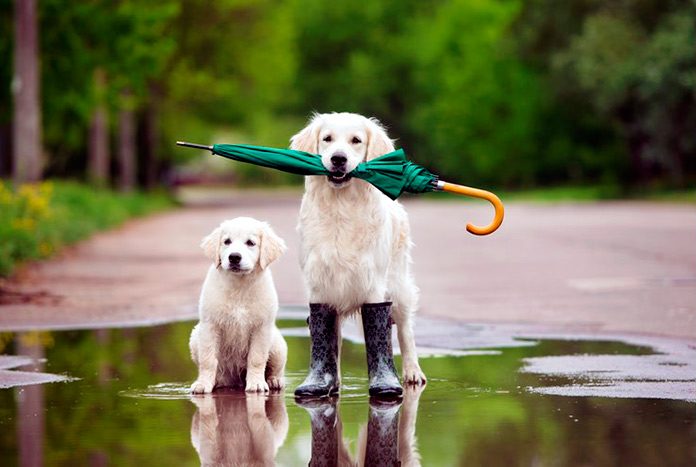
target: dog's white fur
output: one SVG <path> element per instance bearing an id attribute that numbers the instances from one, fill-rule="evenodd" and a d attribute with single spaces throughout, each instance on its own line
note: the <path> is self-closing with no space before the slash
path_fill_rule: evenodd
<path id="1" fill-rule="evenodd" d="M 337 183 L 326 177 L 311 176 L 306 178 L 298 229 L 301 239 L 300 261 L 310 302 L 330 304 L 336 308 L 341 318 L 357 311 L 363 303 L 393 302 L 392 317 L 396 325 L 403 364 L 402 378 L 407 383 L 424 383 L 426 379 L 418 363 L 412 328 L 412 318 L 417 307 L 418 291 L 411 273 L 411 243 L 407 213 L 399 202 L 393 201 L 367 182 L 357 179 L 351 179 Z M 360 163 L 394 150 L 393 143 L 377 120 L 350 113 L 315 114 L 306 127 L 291 138 L 291 148 L 321 155 L 324 166 L 332 172 L 331 157 L 340 151 L 346 156 L 346 173 L 350 172 Z"/>
<path id="2" fill-rule="evenodd" d="M 247 392 L 267 392 L 271 389 L 281 389 L 284 385 L 284 370 L 288 348 L 275 323 L 278 306 L 278 300 L 270 270 L 268 266 L 287 249 L 283 240 L 275 234 L 268 224 L 248 217 L 239 217 L 224 222 L 203 239 L 201 246 L 206 254 L 213 262 L 209 269 L 201 291 L 199 306 L 199 322 L 193 329 L 190 339 L 191 357 L 198 367 L 198 377 L 191 387 L 192 393 L 210 393 L 215 387 L 244 385 Z M 239 263 L 234 265 L 230 260 L 230 255 L 241 255 Z"/>

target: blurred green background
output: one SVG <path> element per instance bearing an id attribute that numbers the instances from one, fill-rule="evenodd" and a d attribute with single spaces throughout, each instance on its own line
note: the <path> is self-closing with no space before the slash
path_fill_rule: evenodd
<path id="1" fill-rule="evenodd" d="M 160 0 L 83 0 L 0 0 L 0 97 L 0 276 L 9 274 L 18 260 L 47 257 L 57 248 L 97 229 L 113 226 L 122 219 L 167 206 L 161 190 L 187 184 L 262 185 L 269 188 L 301 183 L 300 177 L 225 160 L 174 145 L 175 141 L 243 143 L 286 147 L 290 136 L 302 128 L 312 112 L 351 111 L 379 118 L 411 158 L 453 182 L 495 190 L 504 199 L 595 199 L 640 196 L 696 201 L 696 2 L 689 0 L 374 0 L 368 3 L 315 0 Z M 80 218 L 93 225 L 76 229 L 73 220 Z M 139 191 L 150 193 L 131 199 L 122 196 Z M 49 185 L 24 186 L 49 179 Z"/>
<path id="2" fill-rule="evenodd" d="M 175 139 L 205 142 L 245 142 L 284 147 L 312 111 L 353 111 L 380 118 L 412 158 L 455 181 L 498 189 L 522 189 L 555 185 L 602 185 L 619 194 L 644 188 L 686 188 L 696 180 L 696 5 L 691 0 L 478 0 L 335 2 L 319 0 L 285 0 L 82 1 L 40 0 L 37 6 L 43 139 L 43 175 L 118 182 L 123 138 L 133 138 L 137 184 L 148 186 L 190 178 L 206 178 L 206 170 L 172 168 L 202 154 L 173 147 Z M 12 174 L 12 99 L 14 2 L 1 0 L 0 17 L 0 94 L 0 175 Z M 95 137 L 101 111 L 110 161 L 108 174 L 90 173 L 90 139 Z M 235 176 L 239 182 L 299 182 L 298 178 L 239 166 Z"/>

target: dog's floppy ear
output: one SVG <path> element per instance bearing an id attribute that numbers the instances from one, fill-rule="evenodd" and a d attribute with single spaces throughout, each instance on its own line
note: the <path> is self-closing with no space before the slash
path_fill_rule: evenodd
<path id="1" fill-rule="evenodd" d="M 260 245 L 259 264 L 262 270 L 267 268 L 270 264 L 281 256 L 286 250 L 286 245 L 283 239 L 278 236 L 267 223 L 262 223 L 262 226 L 260 234 Z"/>
<path id="2" fill-rule="evenodd" d="M 318 135 L 320 127 L 320 116 L 316 113 L 311 119 L 305 128 L 290 138 L 290 149 L 316 154 L 318 150 Z"/>
<path id="3" fill-rule="evenodd" d="M 221 228 L 217 227 L 207 236 L 203 239 L 200 245 L 203 250 L 205 255 L 219 267 L 221 264 L 221 260 L 219 252 L 220 248 L 220 242 Z"/>
<path id="4" fill-rule="evenodd" d="M 368 145 L 366 158 L 368 161 L 387 153 L 394 151 L 395 149 L 393 141 L 389 138 L 384 128 L 378 120 L 374 118 L 370 118 L 367 125 L 368 131 Z"/>

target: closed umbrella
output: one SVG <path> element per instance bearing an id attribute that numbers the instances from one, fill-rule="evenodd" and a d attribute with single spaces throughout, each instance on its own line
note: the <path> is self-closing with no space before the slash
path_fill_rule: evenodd
<path id="1" fill-rule="evenodd" d="M 398 198 L 403 192 L 418 193 L 437 191 L 444 191 L 484 199 L 492 203 L 495 209 L 495 215 L 492 223 L 484 227 L 467 224 L 466 228 L 471 233 L 478 235 L 486 235 L 492 233 L 501 225 L 504 215 L 504 206 L 496 195 L 487 191 L 446 182 L 443 181 L 423 167 L 408 160 L 402 148 L 358 165 L 349 175 L 369 182 L 383 193 L 392 199 Z M 209 150 L 214 154 L 238 161 L 250 163 L 299 175 L 329 175 L 330 171 L 325 168 L 319 155 L 295 150 L 246 145 L 218 144 L 211 146 L 182 142 L 177 142 L 178 145 Z"/>

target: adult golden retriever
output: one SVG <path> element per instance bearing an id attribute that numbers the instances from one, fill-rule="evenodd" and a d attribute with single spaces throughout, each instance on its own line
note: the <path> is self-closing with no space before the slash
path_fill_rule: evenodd
<path id="1" fill-rule="evenodd" d="M 405 383 L 422 384 L 427 380 L 419 366 L 412 328 L 412 320 L 417 307 L 418 293 L 411 271 L 411 241 L 407 213 L 399 202 L 391 200 L 370 184 L 362 180 L 351 178 L 349 174 L 358 164 L 394 150 L 394 145 L 378 120 L 351 113 L 314 114 L 305 128 L 291 138 L 291 148 L 321 155 L 323 165 L 332 173 L 328 177 L 314 176 L 306 177 L 298 228 L 301 240 L 300 262 L 311 303 L 328 305 L 337 311 L 339 330 L 341 318 L 357 312 L 366 304 L 393 302 L 391 316 L 397 327 L 397 334 L 402 356 L 402 378 Z M 321 387 L 321 378 L 331 379 L 316 372 L 308 377 Z M 318 390 L 311 388 L 305 394 L 318 394 Z M 371 360 L 368 347 L 368 367 Z"/>

